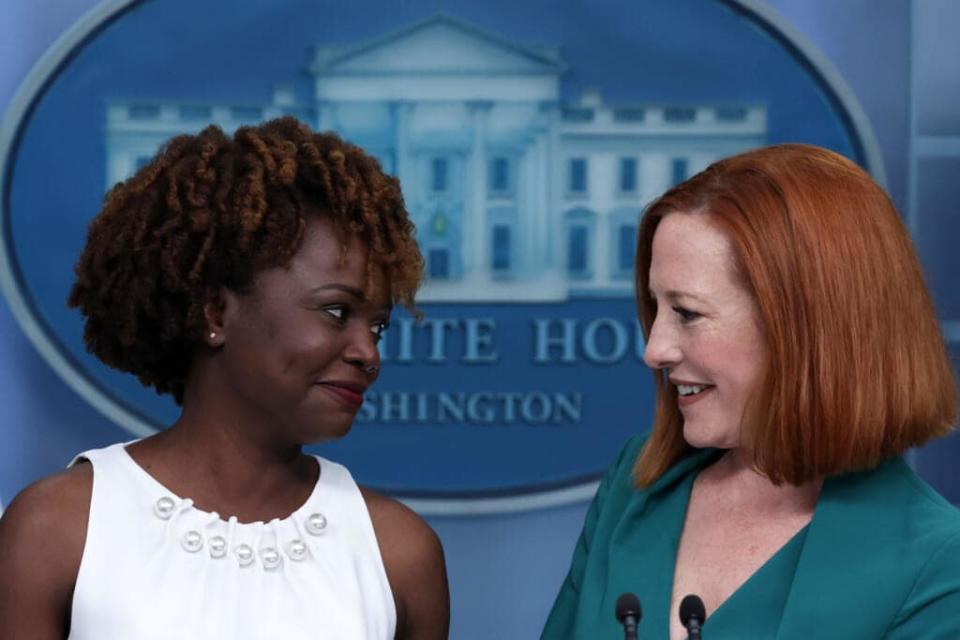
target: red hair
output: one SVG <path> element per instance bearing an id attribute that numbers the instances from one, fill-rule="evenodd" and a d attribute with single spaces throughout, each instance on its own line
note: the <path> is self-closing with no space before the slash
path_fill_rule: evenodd
<path id="1" fill-rule="evenodd" d="M 753 456 L 756 467 L 776 483 L 798 484 L 833 474 L 874 467 L 882 461 L 949 432 L 956 417 L 957 389 L 935 312 L 908 234 L 887 194 L 859 166 L 832 151 L 808 145 L 788 144 L 754 150 L 720 161 L 670 190 L 649 206 L 640 225 L 636 263 L 636 287 L 639 318 L 648 339 L 657 309 L 649 290 L 652 241 L 660 220 L 670 213 L 709 216 L 731 239 L 739 274 L 756 301 L 766 343 L 766 363 L 743 416 L 742 444 Z M 692 449 L 684 440 L 676 389 L 656 371 L 657 403 L 653 432 L 638 458 L 633 475 L 638 486 L 647 486 Z"/>

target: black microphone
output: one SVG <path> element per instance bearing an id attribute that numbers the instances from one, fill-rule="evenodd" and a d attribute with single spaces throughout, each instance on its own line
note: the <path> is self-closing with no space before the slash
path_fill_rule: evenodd
<path id="1" fill-rule="evenodd" d="M 642 611 L 638 597 L 635 594 L 627 592 L 620 595 L 616 603 L 615 615 L 617 620 L 624 626 L 624 636 L 625 640 L 638 640 L 637 627 L 642 615 Z"/>
<path id="2" fill-rule="evenodd" d="M 701 629 L 706 617 L 705 607 L 702 600 L 696 595 L 691 594 L 684 597 L 679 606 L 679 615 L 681 623 L 688 632 L 688 640 L 702 640 Z"/>

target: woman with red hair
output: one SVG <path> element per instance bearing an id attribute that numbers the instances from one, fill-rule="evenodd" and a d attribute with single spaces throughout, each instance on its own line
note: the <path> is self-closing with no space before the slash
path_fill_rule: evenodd
<path id="1" fill-rule="evenodd" d="M 645 362 L 655 371 L 657 412 L 651 433 L 630 440 L 603 481 L 589 512 L 569 570 L 543 634 L 544 639 L 618 637 L 615 602 L 622 592 L 635 592 L 644 606 L 639 637 L 680 639 L 688 636 L 675 612 L 686 594 L 698 594 L 707 608 L 704 634 L 712 640 L 755 638 L 960 638 L 960 512 L 915 475 L 900 456 L 910 448 L 947 434 L 956 417 L 956 385 L 932 304 L 907 233 L 888 196 L 854 163 L 826 149 L 794 144 L 758 149 L 721 161 L 664 194 L 647 208 L 639 232 L 636 273 L 638 311 L 646 339 Z"/>

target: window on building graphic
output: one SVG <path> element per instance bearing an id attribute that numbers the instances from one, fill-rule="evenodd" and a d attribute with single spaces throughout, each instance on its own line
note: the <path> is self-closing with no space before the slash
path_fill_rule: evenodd
<path id="1" fill-rule="evenodd" d="M 632 271 L 634 265 L 637 229 L 635 225 L 629 224 L 619 225 L 617 242 L 618 246 L 618 267 L 621 272 L 627 272 Z"/>
<path id="2" fill-rule="evenodd" d="M 505 157 L 496 157 L 491 161 L 490 172 L 490 181 L 489 188 L 491 193 L 496 194 L 504 194 L 510 192 L 510 165 L 509 158 Z"/>
<path id="3" fill-rule="evenodd" d="M 586 193 L 587 189 L 587 160 L 584 158 L 572 158 L 569 163 L 569 191 L 572 193 Z"/>
<path id="4" fill-rule="evenodd" d="M 568 271 L 574 275 L 585 274 L 588 269 L 588 247 L 589 231 L 586 225 L 572 225 L 569 230 L 568 259 Z"/>
<path id="5" fill-rule="evenodd" d="M 188 105 L 181 105 L 179 110 L 181 118 L 187 120 L 210 120 L 212 116 L 212 110 L 210 106 Z"/>
<path id="6" fill-rule="evenodd" d="M 431 220 L 431 229 L 434 235 L 442 237 L 446 235 L 448 227 L 448 220 L 442 211 L 434 214 Z"/>
<path id="7" fill-rule="evenodd" d="M 626 193 L 632 193 L 636 191 L 637 187 L 637 162 L 636 158 L 628 157 L 620 158 L 620 168 L 619 183 L 620 191 Z"/>
<path id="8" fill-rule="evenodd" d="M 128 109 L 128 114 L 131 119 L 144 120 L 160 118 L 160 110 L 159 106 L 153 105 L 131 105 Z"/>
<path id="9" fill-rule="evenodd" d="M 259 107 L 239 106 L 231 107 L 231 115 L 233 119 L 241 121 L 258 121 L 262 119 L 263 115 L 262 109 Z"/>
<path id="10" fill-rule="evenodd" d="M 589 108 L 570 107 L 562 109 L 562 119 L 566 122 L 582 123 L 594 121 L 594 110 Z"/>
<path id="11" fill-rule="evenodd" d="M 492 268 L 496 271 L 502 271 L 509 270 L 511 266 L 510 253 L 511 230 L 509 226 L 505 225 L 496 225 L 493 227 L 492 258 Z"/>
<path id="12" fill-rule="evenodd" d="M 668 122 L 693 122 L 696 118 L 696 111 L 694 108 L 684 107 L 669 107 L 664 110 L 664 120 Z"/>
<path id="13" fill-rule="evenodd" d="M 747 114 L 747 109 L 743 107 L 720 107 L 716 109 L 716 117 L 718 121 L 725 122 L 740 122 L 746 120 Z"/>
<path id="14" fill-rule="evenodd" d="M 688 175 L 688 161 L 683 158 L 675 158 L 672 162 L 672 184 L 675 185 L 687 179 Z"/>
<path id="15" fill-rule="evenodd" d="M 431 187 L 434 192 L 443 192 L 447 190 L 448 186 L 448 160 L 444 157 L 433 157 L 431 165 Z"/>
<path id="16" fill-rule="evenodd" d="M 432 279 L 441 280 L 449 278 L 449 251 L 446 249 L 430 249 L 428 256 L 428 263 L 429 277 Z"/>
<path id="17" fill-rule="evenodd" d="M 646 109 L 639 107 L 626 107 L 624 108 L 618 108 L 614 109 L 614 120 L 618 122 L 641 122 L 645 120 Z"/>

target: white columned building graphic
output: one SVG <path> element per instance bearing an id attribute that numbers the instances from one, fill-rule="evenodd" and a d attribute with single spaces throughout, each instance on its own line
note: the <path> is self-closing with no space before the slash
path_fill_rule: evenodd
<path id="1" fill-rule="evenodd" d="M 733 104 L 605 104 L 599 92 L 587 91 L 572 103 L 561 100 L 562 76 L 567 67 L 555 48 L 522 46 L 446 15 L 438 15 L 407 28 L 354 46 L 316 48 L 310 67 L 313 95 L 309 104 L 297 104 L 291 87 L 280 85 L 267 105 L 200 104 L 181 97 L 161 103 L 130 100 L 111 103 L 107 110 L 107 186 L 132 174 L 171 136 L 215 123 L 227 130 L 289 113 L 320 130 L 333 130 L 378 157 L 385 170 L 399 177 L 427 264 L 427 282 L 418 299 L 424 302 L 554 302 L 568 299 L 633 295 L 632 264 L 637 222 L 643 203 L 717 159 L 766 143 L 767 115 L 764 106 Z"/>

